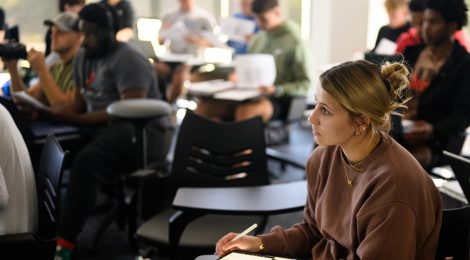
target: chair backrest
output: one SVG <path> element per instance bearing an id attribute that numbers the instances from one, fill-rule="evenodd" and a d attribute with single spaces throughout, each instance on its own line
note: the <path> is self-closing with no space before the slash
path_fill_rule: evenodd
<path id="1" fill-rule="evenodd" d="M 293 97 L 289 106 L 289 110 L 287 114 L 286 121 L 289 123 L 294 121 L 298 121 L 302 119 L 304 115 L 304 111 L 305 111 L 307 105 L 306 102 L 306 97 L 302 96 L 295 96 L 297 97 Z"/>
<path id="2" fill-rule="evenodd" d="M 68 152 L 64 152 L 56 139 L 53 135 L 49 135 L 43 148 L 39 164 L 39 169 L 36 178 L 38 198 L 38 230 L 36 236 L 42 240 L 49 240 L 55 238 L 57 235 L 57 228 L 60 211 L 60 186 L 62 181 L 64 161 Z"/>
<path id="3" fill-rule="evenodd" d="M 468 159 L 453 153 L 447 151 L 443 151 L 443 153 L 447 158 L 448 162 L 450 165 L 458 182 L 461 187 L 464 194 L 468 202 L 469 200 L 470 202 L 470 160 Z"/>
<path id="4" fill-rule="evenodd" d="M 445 257 L 453 256 L 453 259 L 457 260 L 462 259 L 469 259 L 469 252 L 470 210 L 470 206 L 453 209 L 444 209 L 443 211 L 442 224 L 439 239 L 436 257 L 436 260 L 440 260 L 445 259 Z"/>
<path id="5" fill-rule="evenodd" d="M 250 186 L 268 184 L 267 159 L 265 151 L 264 126 L 261 118 L 257 117 L 239 122 L 217 122 L 197 115 L 188 110 L 178 132 L 171 172 L 172 177 L 178 187 L 205 187 Z"/>

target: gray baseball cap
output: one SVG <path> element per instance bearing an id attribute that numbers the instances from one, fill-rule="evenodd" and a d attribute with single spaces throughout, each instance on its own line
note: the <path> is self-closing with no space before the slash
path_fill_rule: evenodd
<path id="1" fill-rule="evenodd" d="M 61 31 L 65 32 L 69 32 L 73 31 L 78 32 L 79 30 L 78 23 L 79 19 L 77 14 L 70 12 L 62 12 L 57 15 L 51 20 L 46 20 L 45 19 L 44 24 L 50 26 L 54 25 L 58 27 Z"/>

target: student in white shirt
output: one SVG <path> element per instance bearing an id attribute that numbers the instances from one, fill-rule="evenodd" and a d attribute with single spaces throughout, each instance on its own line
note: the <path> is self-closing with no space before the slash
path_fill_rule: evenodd
<path id="1" fill-rule="evenodd" d="M 37 221 L 37 197 L 34 174 L 30 157 L 25 143 L 9 112 L 0 104 L 0 207 L 0 235 L 30 232 L 36 229 Z"/>

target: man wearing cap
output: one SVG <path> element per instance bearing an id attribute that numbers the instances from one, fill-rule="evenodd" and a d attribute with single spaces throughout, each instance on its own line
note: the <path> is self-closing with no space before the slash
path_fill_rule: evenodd
<path id="1" fill-rule="evenodd" d="M 61 62 L 53 65 L 48 69 L 45 61 L 44 54 L 33 49 L 28 52 L 28 60 L 32 69 L 37 73 L 39 79 L 37 83 L 27 88 L 21 78 L 17 68 L 17 60 L 4 60 L 6 66 L 11 76 L 11 92 L 25 91 L 33 97 L 54 109 L 58 109 L 63 106 L 72 102 L 74 98 L 74 94 L 75 84 L 73 80 L 73 74 L 72 61 L 80 48 L 81 38 L 81 34 L 78 28 L 78 17 L 75 13 L 63 12 L 57 15 L 53 20 L 46 20 L 44 23 L 52 26 L 52 50 L 56 52 L 60 55 Z"/>

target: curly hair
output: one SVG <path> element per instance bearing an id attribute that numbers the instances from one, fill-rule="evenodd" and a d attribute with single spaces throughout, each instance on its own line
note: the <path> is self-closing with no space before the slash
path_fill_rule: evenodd
<path id="1" fill-rule="evenodd" d="M 466 3 L 462 0 L 428 0 L 427 5 L 426 3 L 426 8 L 439 12 L 443 17 L 447 23 L 455 22 L 458 28 L 456 29 L 460 29 L 466 25 L 468 21 L 467 14 L 468 9 Z"/>

